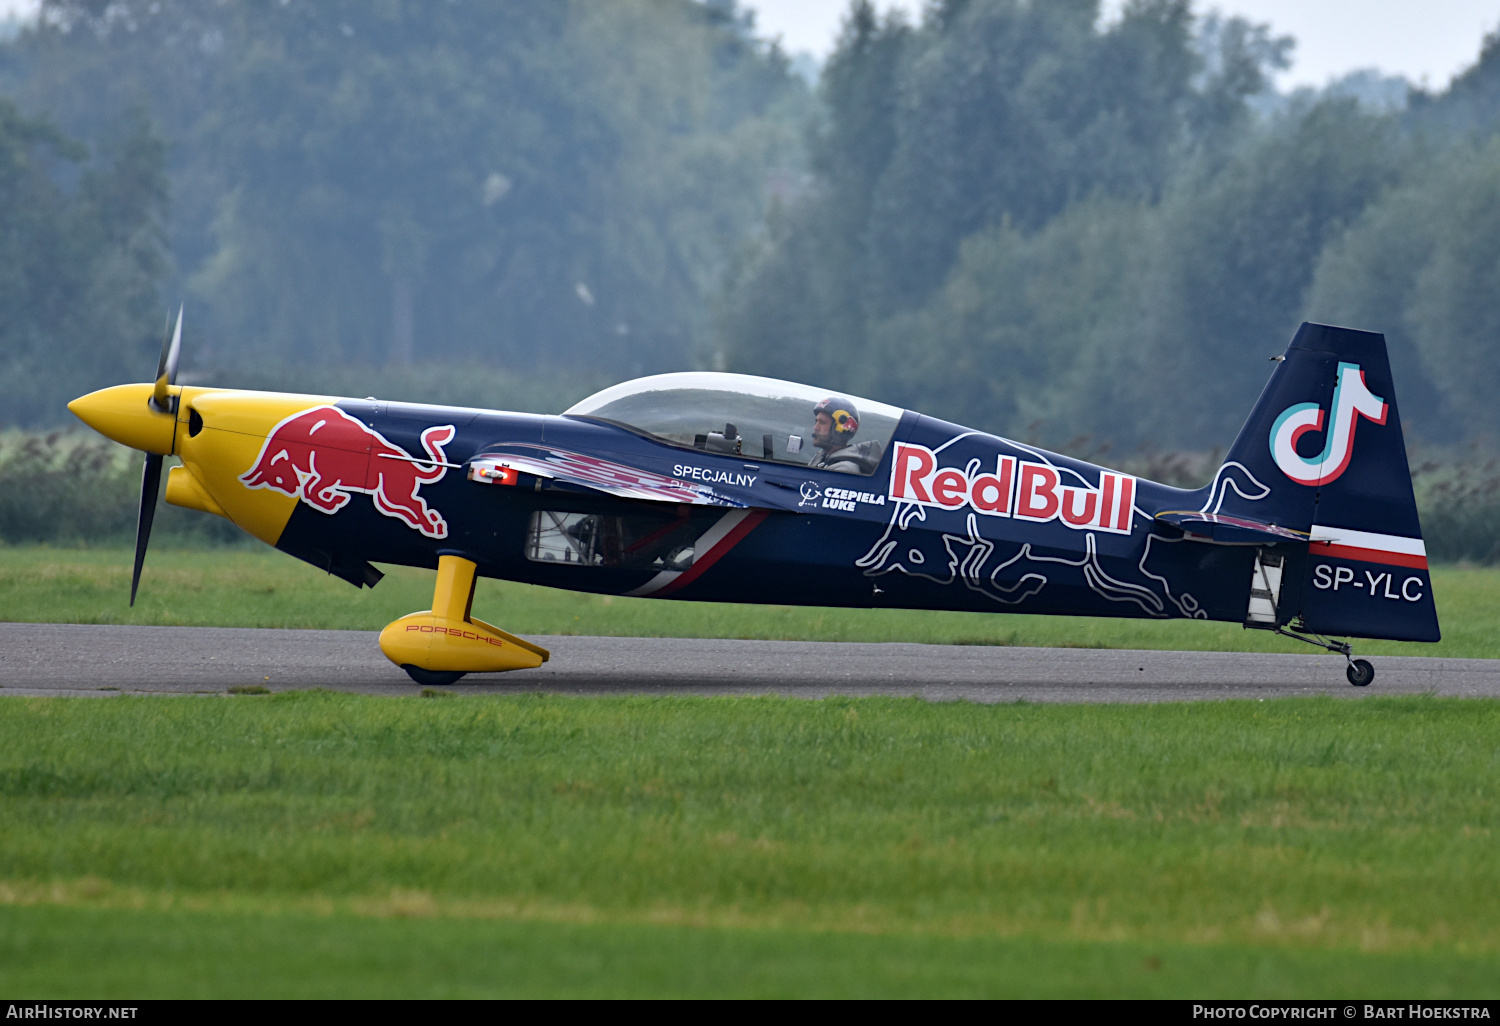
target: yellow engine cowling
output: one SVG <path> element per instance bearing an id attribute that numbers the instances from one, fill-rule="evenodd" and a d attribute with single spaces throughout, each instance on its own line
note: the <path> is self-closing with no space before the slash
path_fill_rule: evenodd
<path id="1" fill-rule="evenodd" d="M 148 453 L 180 457 L 186 472 L 174 469 L 168 479 L 167 502 L 224 516 L 249 533 L 274 546 L 299 502 L 296 496 L 272 489 L 247 487 L 240 478 L 255 465 L 265 443 L 278 424 L 302 411 L 340 401 L 333 397 L 232 390 L 191 386 L 166 388 L 167 394 L 176 404 L 175 415 L 151 404 L 155 386 L 144 383 L 113 386 L 75 399 L 68 407 L 88 425 L 114 441 Z"/>
<path id="2" fill-rule="evenodd" d="M 333 397 L 188 387 L 182 389 L 178 410 L 175 452 L 203 491 L 228 519 L 251 535 L 275 546 L 298 504 L 298 497 L 268 488 L 248 489 L 240 477 L 254 467 L 269 434 L 286 418 L 311 407 L 338 402 Z"/>

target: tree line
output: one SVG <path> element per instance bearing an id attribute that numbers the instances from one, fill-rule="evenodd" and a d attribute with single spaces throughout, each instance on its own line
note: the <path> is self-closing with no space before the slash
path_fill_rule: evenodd
<path id="1" fill-rule="evenodd" d="M 38 21 L 0 47 L 0 368 L 0 421 L 57 421 L 61 402 L 84 387 L 149 373 L 167 297 L 189 301 L 190 364 L 243 382 L 380 372 L 383 381 L 543 380 L 546 396 L 640 373 L 704 366 L 799 378 L 1055 445 L 1077 436 L 1164 449 L 1227 445 L 1299 320 L 1326 320 L 1387 334 L 1409 436 L 1432 445 L 1496 439 L 1500 408 L 1487 400 L 1500 375 L 1500 232 L 1500 40 L 1485 40 L 1476 64 L 1441 91 L 1405 90 L 1393 105 L 1347 84 L 1282 97 L 1269 87 L 1294 45 L 1261 25 L 1196 11 L 1188 0 L 1133 0 L 1107 19 L 1096 0 L 932 0 L 916 22 L 853 0 L 837 47 L 811 87 L 732 0 L 454 0 L 241 0 L 44 0 Z"/>
<path id="2" fill-rule="evenodd" d="M 1497 436 L 1500 408 L 1488 400 L 1500 374 L 1500 232 L 1500 101 L 1500 40 L 1488 39 L 1477 64 L 1439 95 L 1414 92 L 1399 111 L 1330 90 L 1268 97 L 1268 79 L 1287 60 L 1292 42 L 1242 20 L 1195 15 L 1186 0 L 1134 0 L 1110 23 L 1089 0 L 943 0 L 916 25 L 857 1 L 820 82 L 825 118 L 809 142 L 815 182 L 801 201 L 773 209 L 768 231 L 725 295 L 721 337 L 729 366 L 835 381 L 956 420 L 1055 442 L 1079 435 L 1165 449 L 1229 444 L 1266 379 L 1268 364 L 1303 318 L 1345 324 L 1387 334 L 1409 433 L 1432 444 Z"/>
<path id="3" fill-rule="evenodd" d="M 433 3 L 423 0 L 246 0 L 229 5 L 180 0 L 43 0 L 38 20 L 0 48 L 0 94 L 57 137 L 86 141 L 100 176 L 110 174 L 100 144 L 139 114 L 168 192 L 132 195 L 134 217 L 153 231 L 152 285 L 161 296 L 189 303 L 187 369 L 216 370 L 238 380 L 305 380 L 307 369 L 445 367 L 454 380 L 497 370 L 589 380 L 702 362 L 712 293 L 743 240 L 760 220 L 774 169 L 793 167 L 812 94 L 777 48 L 755 36 L 750 18 L 730 0 L 497 0 Z M 0 338 L 0 365 L 45 401 L 9 392 L 0 401 L 0 419 L 22 424 L 57 418 L 58 403 L 84 385 L 148 372 L 161 310 L 131 320 L 106 281 L 72 293 L 126 321 L 105 332 L 54 324 L 50 334 L 109 355 L 105 365 L 40 372 L 24 342 Z M 82 202 L 64 168 L 51 178 L 66 202 Z M 0 207 L 24 205 L 23 195 L 0 182 Z M 59 273 L 49 264 L 34 266 L 32 278 Z"/>

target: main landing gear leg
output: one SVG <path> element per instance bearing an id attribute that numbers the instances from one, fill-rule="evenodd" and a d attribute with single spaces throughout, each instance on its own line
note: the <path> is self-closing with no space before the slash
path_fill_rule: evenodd
<path id="1" fill-rule="evenodd" d="M 451 685 L 470 672 L 492 672 L 537 667 L 549 659 L 549 651 L 472 617 L 471 610 L 475 587 L 477 564 L 459 553 L 440 552 L 432 610 L 411 614 L 388 625 L 380 635 L 381 650 L 417 683 L 430 686 Z"/>
<path id="2" fill-rule="evenodd" d="M 1374 679 L 1374 668 L 1368 660 L 1352 658 L 1352 648 L 1349 643 L 1329 640 L 1320 636 L 1308 637 L 1277 627 L 1273 633 L 1320 647 L 1344 656 L 1347 663 L 1346 676 L 1350 684 L 1356 687 L 1367 687 Z"/>

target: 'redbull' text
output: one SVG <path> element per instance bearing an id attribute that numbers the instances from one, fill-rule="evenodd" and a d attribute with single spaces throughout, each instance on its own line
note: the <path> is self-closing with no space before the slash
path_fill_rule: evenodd
<path id="1" fill-rule="evenodd" d="M 978 459 L 971 460 L 965 468 L 939 467 L 937 453 L 920 445 L 897 443 L 894 450 L 889 496 L 892 500 L 955 511 L 966 507 L 986 516 L 1009 517 L 1036 522 L 1060 521 L 1070 528 L 1125 534 L 1131 533 L 1136 478 L 1108 471 L 1101 472 L 1099 486 L 1064 484 L 1061 470 L 1050 465 L 1020 460 L 1008 455 L 997 455 L 994 472 L 981 471 Z"/>

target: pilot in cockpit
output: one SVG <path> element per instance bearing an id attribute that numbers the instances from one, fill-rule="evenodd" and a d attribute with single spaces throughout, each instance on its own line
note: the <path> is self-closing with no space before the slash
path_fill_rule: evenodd
<path id="1" fill-rule="evenodd" d="M 880 462 L 883 447 L 879 441 L 873 440 L 855 443 L 854 439 L 859 429 L 859 415 L 856 407 L 847 397 L 829 396 L 815 405 L 812 442 L 818 452 L 809 463 L 809 467 L 848 473 L 871 474 Z"/>

